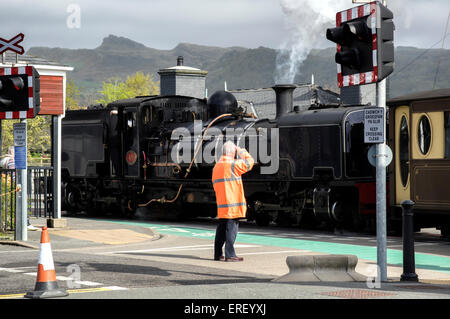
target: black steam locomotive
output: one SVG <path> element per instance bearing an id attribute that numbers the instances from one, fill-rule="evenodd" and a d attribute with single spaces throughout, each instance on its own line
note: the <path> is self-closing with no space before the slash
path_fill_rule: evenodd
<path id="1" fill-rule="evenodd" d="M 211 181 L 213 163 L 220 157 L 221 145 L 229 139 L 250 151 L 256 161 L 254 169 L 243 176 L 246 198 L 249 206 L 247 218 L 263 225 L 273 221 L 280 224 L 312 223 L 339 224 L 359 230 L 375 216 L 375 170 L 367 161 L 367 151 L 370 145 L 363 141 L 363 122 L 364 106 L 311 105 L 307 110 L 299 110 L 293 104 L 293 85 L 278 85 L 273 87 L 276 94 L 276 119 L 258 119 L 247 104 L 237 101 L 231 93 L 223 91 L 216 92 L 208 100 L 182 96 L 147 96 L 113 102 L 105 108 L 71 111 L 67 112 L 63 121 L 62 136 L 62 153 L 63 209 L 70 211 L 85 211 L 95 214 L 108 211 L 130 216 L 140 207 L 146 207 L 149 212 L 178 218 L 216 215 L 215 196 Z"/>

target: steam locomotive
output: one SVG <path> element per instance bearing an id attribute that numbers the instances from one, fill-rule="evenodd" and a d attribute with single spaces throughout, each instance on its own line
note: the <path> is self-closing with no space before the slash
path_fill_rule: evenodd
<path id="1" fill-rule="evenodd" d="M 221 145 L 228 139 L 249 150 L 256 161 L 254 169 L 243 176 L 248 207 L 247 220 L 253 220 L 260 225 L 266 225 L 273 221 L 281 225 L 304 224 L 336 225 L 359 230 L 374 223 L 375 211 L 375 170 L 367 160 L 368 145 L 363 140 L 365 106 L 311 105 L 307 110 L 300 110 L 293 105 L 293 85 L 275 85 L 274 89 L 276 96 L 276 119 L 257 118 L 250 105 L 239 101 L 229 92 L 218 91 L 206 99 L 175 95 L 171 96 L 148 96 L 116 101 L 103 108 L 67 112 L 62 125 L 62 157 L 63 209 L 70 211 L 85 211 L 95 214 L 108 211 L 131 217 L 139 207 L 146 207 L 149 212 L 173 218 L 184 218 L 202 216 L 216 216 L 216 202 L 211 180 L 212 169 L 221 152 Z"/>

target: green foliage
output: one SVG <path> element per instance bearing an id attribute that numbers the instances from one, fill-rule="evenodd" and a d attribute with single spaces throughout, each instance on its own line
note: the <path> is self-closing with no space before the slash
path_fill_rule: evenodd
<path id="1" fill-rule="evenodd" d="M 40 115 L 32 119 L 27 119 L 27 134 L 28 156 L 30 159 L 31 155 L 31 151 L 35 152 L 42 153 L 50 151 L 51 147 L 51 137 L 50 132 L 51 116 Z M 2 154 L 8 153 L 8 148 L 14 146 L 13 131 L 13 124 L 21 122 L 18 120 L 1 120 L 2 130 Z"/>
<path id="2" fill-rule="evenodd" d="M 154 81 L 153 80 L 150 74 L 144 75 L 144 73 L 139 71 L 132 76 L 128 76 L 125 82 L 126 88 L 133 96 L 155 95 L 159 93 L 159 83 Z"/>
<path id="3" fill-rule="evenodd" d="M 80 90 L 76 84 L 75 84 L 73 79 L 70 79 L 66 84 L 66 110 L 76 110 L 81 108 L 80 105 Z"/>
<path id="4" fill-rule="evenodd" d="M 114 101 L 122 99 L 132 98 L 136 96 L 149 95 L 153 95 L 158 94 L 159 90 L 159 86 L 158 82 L 153 81 L 150 74 L 144 75 L 144 72 L 137 71 L 134 75 L 130 76 L 124 81 L 117 77 L 110 78 L 102 84 L 102 90 L 98 92 L 103 96 L 96 102 L 106 105 Z"/>

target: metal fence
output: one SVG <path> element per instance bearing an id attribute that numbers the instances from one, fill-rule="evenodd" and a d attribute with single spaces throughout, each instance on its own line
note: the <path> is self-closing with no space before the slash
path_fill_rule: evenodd
<path id="1" fill-rule="evenodd" d="M 16 188 L 15 169 L 0 169 L 0 193 L 1 229 L 4 232 L 10 230 L 14 230 L 15 226 L 15 192 Z"/>
<path id="2" fill-rule="evenodd" d="M 28 216 L 41 217 L 49 217 L 53 216 L 53 189 L 52 185 L 53 167 L 29 166 L 27 169 L 27 206 Z M 15 229 L 16 195 L 16 171 L 13 169 L 0 169 L 0 231 L 12 231 Z"/>

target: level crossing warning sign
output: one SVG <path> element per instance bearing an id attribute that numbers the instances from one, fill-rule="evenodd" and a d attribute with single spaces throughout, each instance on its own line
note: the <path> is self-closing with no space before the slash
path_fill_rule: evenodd
<path id="1" fill-rule="evenodd" d="M 384 143 L 385 140 L 384 135 L 385 120 L 384 117 L 384 108 L 378 107 L 374 108 L 369 108 L 364 110 L 364 143 Z"/>
<path id="2" fill-rule="evenodd" d="M 8 40 L 1 38 L 0 39 L 0 54 L 8 50 L 14 51 L 18 54 L 22 55 L 24 52 L 24 48 L 21 46 L 17 44 L 21 42 L 22 42 L 24 38 L 24 34 L 23 33 L 19 33 L 19 34 Z"/>

